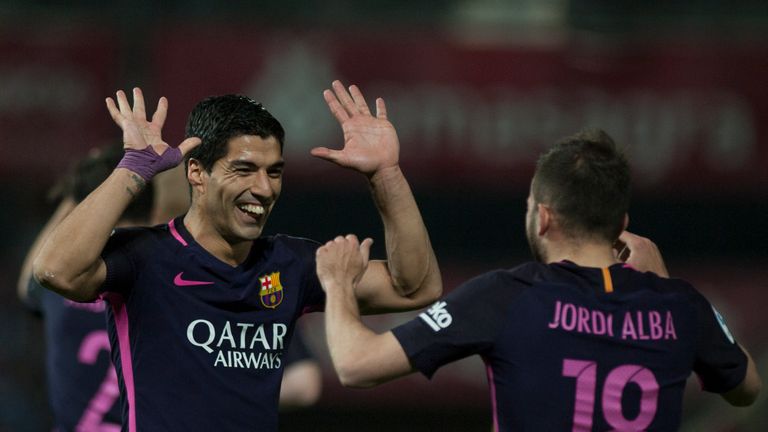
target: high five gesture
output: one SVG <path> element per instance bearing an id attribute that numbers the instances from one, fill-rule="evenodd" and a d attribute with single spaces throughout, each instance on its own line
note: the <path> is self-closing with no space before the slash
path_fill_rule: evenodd
<path id="1" fill-rule="evenodd" d="M 318 147 L 311 150 L 311 154 L 345 167 L 351 168 L 370 176 L 384 169 L 397 166 L 399 159 L 399 143 L 395 129 L 392 124 L 388 121 L 386 107 L 383 99 L 376 98 L 376 116 L 372 114 L 359 88 L 355 85 L 350 86 L 348 91 L 339 80 L 332 82 L 333 91 L 325 89 L 323 96 L 331 112 L 341 125 L 344 136 L 344 147 L 340 150 L 335 150 L 324 147 Z"/>

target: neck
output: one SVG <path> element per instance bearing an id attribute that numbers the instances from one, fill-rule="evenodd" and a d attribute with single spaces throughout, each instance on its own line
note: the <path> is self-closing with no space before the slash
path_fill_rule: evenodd
<path id="1" fill-rule="evenodd" d="M 243 262 L 247 257 L 254 242 L 250 240 L 230 241 L 220 234 L 210 222 L 210 218 L 206 217 L 198 207 L 192 206 L 184 219 L 184 224 L 186 228 L 195 241 L 208 252 L 223 262 L 232 266 L 236 266 Z"/>
<path id="2" fill-rule="evenodd" d="M 582 267 L 595 267 L 599 268 L 606 267 L 620 262 L 615 256 L 613 250 L 612 245 L 601 242 L 572 242 L 561 245 L 551 245 L 546 254 L 546 262 L 549 263 L 559 262 L 565 260 L 570 261 Z"/>

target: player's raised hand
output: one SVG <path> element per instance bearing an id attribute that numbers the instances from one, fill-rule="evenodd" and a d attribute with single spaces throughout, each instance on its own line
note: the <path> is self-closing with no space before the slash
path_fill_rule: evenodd
<path id="1" fill-rule="evenodd" d="M 341 166 L 351 168 L 370 176 L 382 169 L 397 166 L 399 159 L 399 142 L 393 125 L 388 121 L 385 103 L 381 98 L 376 99 L 376 116 L 372 114 L 362 94 L 357 86 L 353 85 L 347 90 L 340 81 L 336 80 L 332 84 L 333 90 L 324 90 L 323 95 L 330 110 L 342 127 L 344 138 L 344 145 L 342 149 L 336 150 L 323 147 L 316 147 L 311 150 L 311 154 L 317 157 L 331 161 Z"/>
<path id="2" fill-rule="evenodd" d="M 362 277 L 368 265 L 370 249 L 373 239 L 367 238 L 361 243 L 355 235 L 349 234 L 343 237 L 338 236 L 318 249 L 316 253 L 317 273 L 324 290 L 335 289 L 353 289 Z"/>
<path id="3" fill-rule="evenodd" d="M 129 104 L 126 94 L 121 90 L 116 92 L 117 103 L 111 98 L 106 98 L 107 109 L 115 122 L 123 131 L 123 145 L 126 152 L 126 156 L 119 166 L 134 171 L 148 181 L 157 173 L 178 165 L 185 154 L 201 143 L 200 139 L 193 137 L 185 140 L 175 148 L 168 145 L 162 138 L 162 129 L 167 115 L 168 103 L 166 97 L 161 97 L 151 121 L 147 120 L 144 98 L 141 89 L 133 88 L 133 107 Z"/>
<path id="4" fill-rule="evenodd" d="M 663 277 L 669 277 L 669 274 L 657 245 L 649 239 L 624 230 L 614 246 L 614 250 L 618 259 L 630 265 L 640 271 L 651 271 Z"/>

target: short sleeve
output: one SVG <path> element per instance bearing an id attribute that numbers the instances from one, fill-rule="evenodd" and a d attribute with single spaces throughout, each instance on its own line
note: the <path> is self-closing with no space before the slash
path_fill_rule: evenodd
<path id="1" fill-rule="evenodd" d="M 723 393 L 733 389 L 742 382 L 746 374 L 748 359 L 733 337 L 722 316 L 704 297 L 697 293 L 695 300 L 695 305 L 697 312 L 699 334 L 697 340 L 696 355 L 693 369 L 700 379 L 704 390 L 716 393 Z"/>
<path id="2" fill-rule="evenodd" d="M 438 368 L 450 362 L 476 354 L 483 354 L 492 348 L 495 340 L 505 324 L 504 314 L 511 308 L 514 300 L 521 291 L 521 287 L 512 280 L 506 272 L 498 271 L 485 274 L 468 281 L 434 304 L 412 320 L 392 330 L 405 352 L 414 368 L 431 378 Z"/>
<path id="3" fill-rule="evenodd" d="M 137 228 L 115 229 L 101 254 L 106 266 L 106 276 L 105 281 L 100 288 L 100 293 L 116 293 L 124 295 L 129 294 L 137 275 L 137 270 L 141 261 L 141 249 L 143 229 Z"/>

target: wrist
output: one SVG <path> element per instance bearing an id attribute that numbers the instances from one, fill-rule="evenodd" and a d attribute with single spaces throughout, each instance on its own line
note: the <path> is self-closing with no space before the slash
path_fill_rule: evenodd
<path id="1" fill-rule="evenodd" d="M 182 158 L 181 151 L 177 148 L 168 147 L 162 154 L 159 154 L 150 146 L 140 150 L 128 149 L 127 148 L 123 157 L 116 168 L 124 168 L 134 173 L 142 178 L 145 182 L 149 182 L 156 174 L 178 165 Z"/>
<path id="2" fill-rule="evenodd" d="M 351 282 L 343 281 L 330 281 L 322 282 L 326 292 L 326 296 L 330 298 L 341 299 L 353 299 L 356 303 L 355 291 L 353 286 Z"/>
<path id="3" fill-rule="evenodd" d="M 394 165 L 378 169 L 369 176 L 369 182 L 374 186 L 387 183 L 398 180 L 403 178 L 404 176 L 400 168 L 399 164 Z"/>

